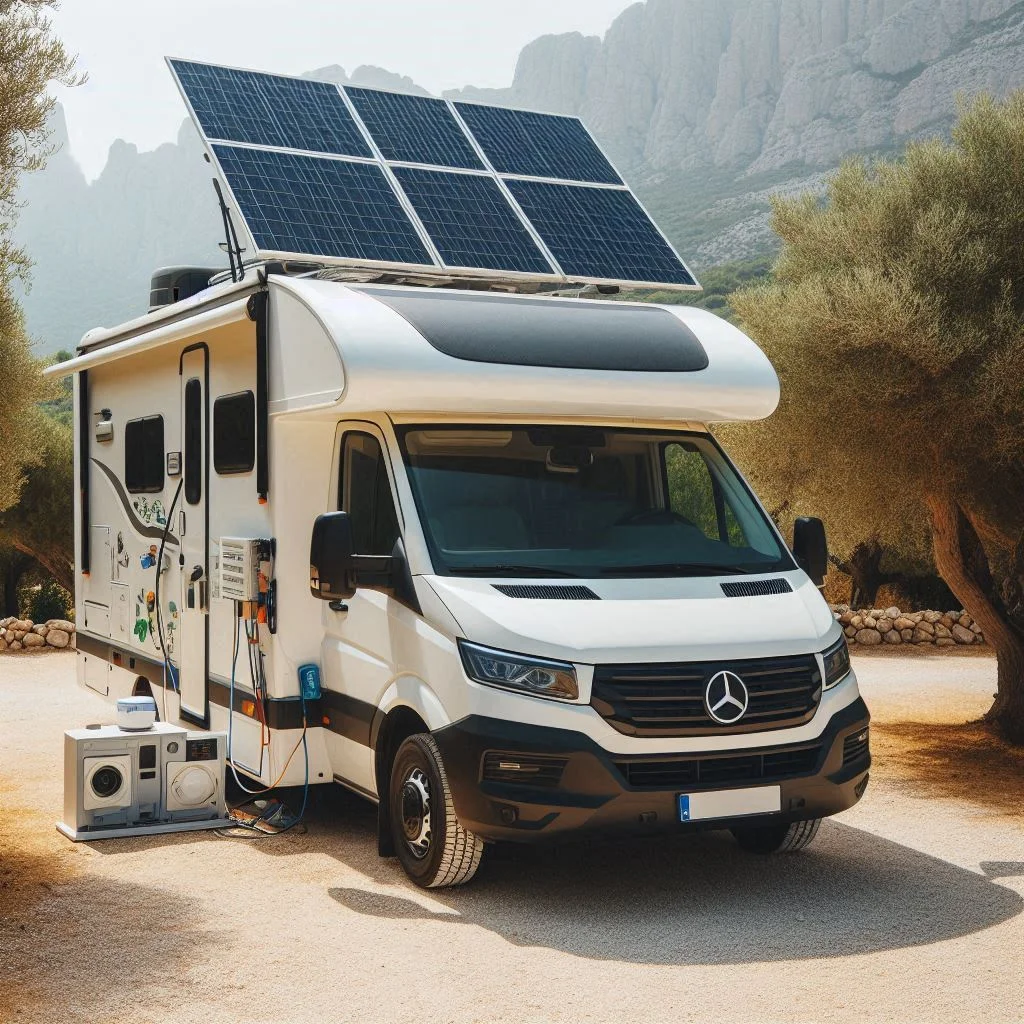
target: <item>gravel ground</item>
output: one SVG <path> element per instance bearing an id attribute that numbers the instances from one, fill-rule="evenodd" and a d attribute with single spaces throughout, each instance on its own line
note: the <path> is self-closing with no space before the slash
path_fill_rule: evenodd
<path id="1" fill-rule="evenodd" d="M 62 731 L 111 715 L 106 703 L 74 686 L 72 654 L 0 659 L 0 1022 L 123 1022 L 533 1021 L 900 1022 L 1024 1021 L 1024 758 L 960 724 L 984 711 L 994 686 L 995 662 L 986 656 L 854 656 L 875 719 L 876 766 L 865 801 L 823 827 L 818 842 L 802 856 L 764 860 L 742 854 L 725 835 L 506 852 L 494 858 L 476 884 L 427 896 L 406 882 L 395 862 L 376 858 L 372 810 L 342 792 L 320 791 L 309 815 L 309 833 L 255 841 L 200 834 L 75 845 L 60 837 Z"/>

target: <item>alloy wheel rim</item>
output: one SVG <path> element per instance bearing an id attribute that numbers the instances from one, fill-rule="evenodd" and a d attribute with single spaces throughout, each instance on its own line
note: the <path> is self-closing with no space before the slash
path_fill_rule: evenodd
<path id="1" fill-rule="evenodd" d="M 415 767 L 408 772 L 402 785 L 401 801 L 402 826 L 406 844 L 411 853 L 418 859 L 423 859 L 429 853 L 431 841 L 431 801 L 429 780 L 421 768 Z"/>

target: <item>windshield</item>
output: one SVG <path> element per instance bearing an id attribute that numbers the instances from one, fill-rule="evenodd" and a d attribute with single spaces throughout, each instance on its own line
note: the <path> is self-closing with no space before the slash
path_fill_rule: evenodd
<path id="1" fill-rule="evenodd" d="M 710 437 L 703 434 L 591 428 L 430 426 L 401 428 L 398 436 L 435 570 L 438 574 L 507 577 L 689 576 L 771 572 L 794 568 L 793 562 L 746 486 Z"/>

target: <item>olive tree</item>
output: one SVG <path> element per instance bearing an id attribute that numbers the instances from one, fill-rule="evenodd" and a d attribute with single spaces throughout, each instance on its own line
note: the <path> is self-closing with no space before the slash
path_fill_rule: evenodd
<path id="1" fill-rule="evenodd" d="M 848 163 L 831 179 L 826 196 L 776 200 L 772 219 L 783 246 L 772 279 L 732 297 L 738 316 L 775 363 L 783 383 L 779 412 L 762 426 L 731 430 L 729 441 L 771 504 L 774 495 L 798 495 L 793 514 L 820 513 L 840 550 L 869 535 L 896 551 L 911 551 L 926 538 L 941 576 L 981 628 L 998 656 L 998 693 L 986 719 L 993 729 L 1016 743 L 1024 740 L 1024 151 L 1024 91 L 999 102 L 984 96 L 962 107 L 950 141 L 913 143 L 899 160 Z"/>
<path id="2" fill-rule="evenodd" d="M 37 459 L 41 441 L 40 420 L 31 414 L 34 404 L 46 395 L 37 364 L 32 356 L 22 314 L 13 289 L 17 283 L 26 284 L 30 258 L 11 239 L 18 208 L 18 187 L 21 174 L 42 168 L 48 155 L 48 118 L 55 102 L 46 90 L 53 81 L 71 85 L 80 81 L 74 77 L 74 59 L 53 35 L 46 12 L 57 5 L 50 0 L 0 0 L 0 368 L 0 511 L 17 501 L 25 467 Z"/>

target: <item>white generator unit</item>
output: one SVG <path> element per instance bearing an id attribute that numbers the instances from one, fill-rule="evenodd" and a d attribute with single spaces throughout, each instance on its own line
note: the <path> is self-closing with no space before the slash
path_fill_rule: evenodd
<path id="1" fill-rule="evenodd" d="M 145 730 L 129 730 L 116 725 L 92 726 L 65 732 L 65 776 L 64 819 L 56 828 L 68 837 L 78 841 L 215 828 L 231 824 L 226 815 L 225 784 L 226 736 L 220 733 L 192 732 L 164 723 L 157 723 Z"/>

